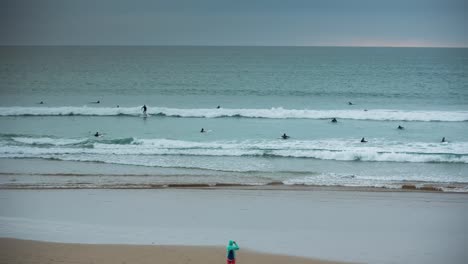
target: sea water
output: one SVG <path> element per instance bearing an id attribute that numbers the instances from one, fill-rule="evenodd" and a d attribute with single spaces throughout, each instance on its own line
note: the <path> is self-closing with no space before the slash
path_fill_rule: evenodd
<path id="1" fill-rule="evenodd" d="M 0 47 L 0 174 L 0 185 L 4 187 L 121 187 L 132 185 L 207 183 L 264 184 L 275 182 L 292 185 L 357 186 L 399 188 L 404 184 L 437 184 L 449 191 L 468 191 L 468 49 L 418 48 L 273 47 Z M 142 105 L 149 107 L 146 116 L 142 112 Z M 291 137 L 285 140 L 280 137 L 285 133 Z"/>

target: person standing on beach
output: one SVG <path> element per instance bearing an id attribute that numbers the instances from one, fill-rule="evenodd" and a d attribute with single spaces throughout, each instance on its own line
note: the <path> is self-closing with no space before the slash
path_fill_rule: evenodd
<path id="1" fill-rule="evenodd" d="M 235 264 L 235 251 L 239 250 L 239 247 L 235 241 L 231 240 L 230 239 L 229 243 L 226 248 L 227 250 L 227 264 Z"/>

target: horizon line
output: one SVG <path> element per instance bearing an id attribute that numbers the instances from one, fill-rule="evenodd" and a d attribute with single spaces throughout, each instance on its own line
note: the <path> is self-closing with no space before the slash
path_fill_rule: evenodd
<path id="1" fill-rule="evenodd" d="M 385 45 L 379 46 L 381 45 L 228 45 L 224 44 L 220 45 L 198 44 L 0 44 L 0 47 L 301 47 L 305 48 L 310 47 L 317 47 L 354 48 L 450 48 L 459 49 L 468 48 L 468 46 L 415 46 Z"/>

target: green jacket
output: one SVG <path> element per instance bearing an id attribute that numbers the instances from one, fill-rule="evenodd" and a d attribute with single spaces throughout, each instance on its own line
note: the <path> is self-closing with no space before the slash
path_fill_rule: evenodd
<path id="1" fill-rule="evenodd" d="M 235 241 L 231 240 L 230 239 L 229 243 L 226 248 L 227 252 L 227 259 L 233 260 L 234 258 L 235 260 L 235 251 L 240 249 L 239 248 L 239 247 Z"/>

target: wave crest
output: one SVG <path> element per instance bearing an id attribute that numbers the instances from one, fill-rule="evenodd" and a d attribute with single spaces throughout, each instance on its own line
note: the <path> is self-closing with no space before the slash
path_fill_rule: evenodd
<path id="1" fill-rule="evenodd" d="M 149 107 L 148 116 L 162 116 L 184 118 L 259 118 L 282 119 L 329 119 L 333 118 L 344 119 L 367 120 L 396 121 L 434 121 L 457 122 L 468 121 L 468 111 L 419 111 L 379 109 L 367 110 L 320 110 L 298 109 L 285 109 L 281 107 L 266 109 L 232 109 L 228 108 L 212 109 L 205 109 L 201 108 L 191 109 L 186 109 L 159 107 Z M 110 107 L 70 107 L 0 107 L 0 116 L 142 116 L 141 107 L 122 107 L 118 108 Z"/>

